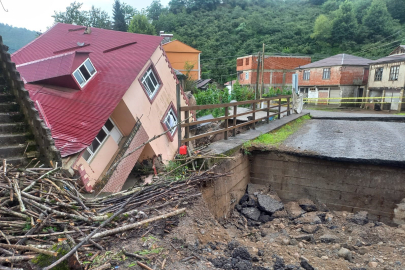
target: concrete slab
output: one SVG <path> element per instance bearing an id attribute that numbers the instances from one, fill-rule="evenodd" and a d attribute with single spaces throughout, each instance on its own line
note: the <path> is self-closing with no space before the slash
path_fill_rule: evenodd
<path id="1" fill-rule="evenodd" d="M 377 162 L 384 161 L 405 162 L 405 123 L 399 123 L 380 121 L 358 121 L 336 120 L 314 119 L 308 121 L 295 133 L 288 138 L 283 144 L 288 149 L 296 149 L 298 152 L 309 151 L 314 154 L 326 157 L 357 160 L 367 160 Z M 332 114 L 337 116 L 337 113 Z"/>
<path id="2" fill-rule="evenodd" d="M 215 142 L 209 145 L 205 150 L 211 150 L 210 154 L 226 154 L 231 153 L 235 151 L 240 148 L 246 142 L 254 139 L 258 137 L 262 134 L 270 132 L 283 126 L 288 123 L 297 119 L 310 113 L 302 113 L 300 114 L 292 114 L 289 116 L 282 117 L 281 119 L 277 119 L 272 121 L 268 124 L 262 123 L 264 124 L 258 125 L 256 123 L 256 129 L 254 130 L 252 129 L 240 134 L 236 135 L 236 137 L 229 137 L 228 140 L 223 140 Z"/>

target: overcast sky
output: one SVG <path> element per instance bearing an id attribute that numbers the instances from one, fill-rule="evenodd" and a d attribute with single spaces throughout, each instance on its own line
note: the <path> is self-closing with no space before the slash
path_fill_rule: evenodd
<path id="1" fill-rule="evenodd" d="M 51 17 L 54 13 L 54 11 L 65 11 L 66 7 L 75 0 L 0 0 L 8 11 L 6 12 L 0 7 L 0 23 L 4 23 L 12 26 L 25 28 L 36 31 L 46 31 L 47 27 L 53 26 L 53 18 Z M 108 12 L 111 16 L 112 12 L 112 7 L 114 0 L 78 0 L 78 2 L 82 2 L 83 4 L 82 10 L 89 10 L 92 5 L 103 10 Z M 150 5 L 153 0 L 121 0 L 121 3 L 124 2 L 139 10 L 143 9 Z M 165 7 L 170 0 L 161 0 L 161 2 Z"/>

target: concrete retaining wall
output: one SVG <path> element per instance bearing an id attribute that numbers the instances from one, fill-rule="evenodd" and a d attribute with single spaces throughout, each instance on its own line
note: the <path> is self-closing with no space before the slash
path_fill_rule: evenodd
<path id="1" fill-rule="evenodd" d="M 371 219 L 393 224 L 394 208 L 405 196 L 405 169 L 402 168 L 354 163 L 323 160 L 311 157 L 300 157 L 284 153 L 269 152 L 263 153 L 254 153 L 250 158 L 251 163 L 250 182 L 258 184 L 270 184 L 272 189 L 277 192 L 282 201 L 289 201 L 307 197 L 324 203 L 333 210 L 356 212 L 362 210 L 368 211 Z"/>
<path id="2" fill-rule="evenodd" d="M 246 155 L 239 153 L 234 155 L 234 160 L 227 160 L 218 165 L 215 169 L 215 172 L 220 173 L 229 172 L 233 174 L 228 177 L 223 177 L 216 180 L 208 184 L 202 188 L 202 194 L 212 214 L 218 219 L 229 217 L 231 211 L 244 194 L 248 183 L 249 183 L 250 165 L 249 161 Z"/>

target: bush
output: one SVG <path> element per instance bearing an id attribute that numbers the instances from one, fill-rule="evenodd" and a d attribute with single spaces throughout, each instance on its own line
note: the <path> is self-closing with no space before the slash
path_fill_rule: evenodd
<path id="1" fill-rule="evenodd" d="M 196 92 L 194 96 L 196 100 L 197 105 L 201 105 L 222 104 L 231 102 L 231 97 L 228 92 L 228 89 L 218 89 L 216 85 L 214 84 L 209 86 L 208 90 L 200 90 Z M 201 110 L 197 112 L 197 118 L 205 115 L 211 114 L 215 117 L 219 117 L 225 115 L 225 108 L 217 108 L 211 109 Z"/>

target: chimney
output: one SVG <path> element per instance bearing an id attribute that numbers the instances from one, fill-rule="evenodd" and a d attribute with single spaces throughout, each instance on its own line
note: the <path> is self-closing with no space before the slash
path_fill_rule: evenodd
<path id="1" fill-rule="evenodd" d="M 164 38 L 163 39 L 161 43 L 162 44 L 164 44 L 170 42 L 172 40 L 173 34 L 165 34 L 165 32 L 164 31 L 160 31 L 160 36 Z"/>

